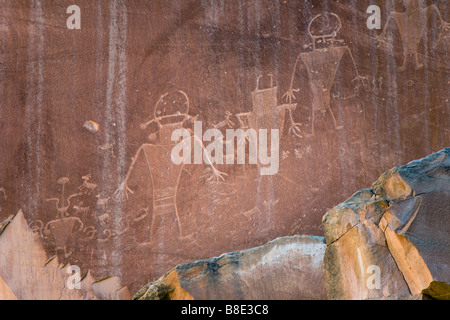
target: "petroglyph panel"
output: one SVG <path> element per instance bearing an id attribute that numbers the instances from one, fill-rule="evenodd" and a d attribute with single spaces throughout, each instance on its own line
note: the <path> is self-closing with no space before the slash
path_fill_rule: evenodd
<path id="1" fill-rule="evenodd" d="M 448 1 L 384 1 L 381 5 L 381 29 L 367 29 L 367 8 L 373 1 L 274 1 L 270 0 L 212 1 L 195 0 L 77 1 L 81 16 L 80 28 L 67 29 L 67 7 L 73 3 L 22 0 L 1 2 L 0 43 L 1 114 L 0 121 L 0 222 L 0 236 L 11 216 L 21 209 L 31 231 L 35 233 L 49 258 L 57 256 L 59 263 L 75 265 L 95 279 L 111 278 L 115 288 L 127 287 L 132 293 L 176 265 L 261 245 L 277 237 L 304 234 L 322 236 L 321 220 L 326 211 L 377 179 L 386 170 L 450 146 Z M 262 174 L 270 166 L 258 151 L 271 155 L 274 145 L 279 167 L 273 175 Z M 228 139 L 227 132 L 254 131 L 258 136 Z M 177 145 L 183 152 L 182 164 L 174 163 L 172 152 Z M 186 134 L 185 146 L 171 138 L 175 130 Z M 217 129 L 209 142 L 203 134 L 210 129 Z M 254 146 L 258 152 L 257 162 L 249 162 Z M 260 138 L 260 130 L 267 130 L 266 145 Z M 199 121 L 202 125 L 202 137 L 195 134 Z M 278 140 L 270 134 L 278 129 Z M 242 151 L 246 160 L 238 164 Z M 223 148 L 223 161 L 217 152 Z M 189 154 L 182 147 L 191 145 Z"/>

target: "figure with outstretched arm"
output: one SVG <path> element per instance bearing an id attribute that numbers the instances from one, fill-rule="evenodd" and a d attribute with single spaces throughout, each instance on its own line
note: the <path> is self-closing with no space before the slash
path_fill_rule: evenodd
<path id="1" fill-rule="evenodd" d="M 288 90 L 283 96 L 287 104 L 292 105 L 300 89 L 294 87 L 294 83 L 297 73 L 299 73 L 301 65 L 305 66 L 308 76 L 312 95 L 311 118 L 311 131 L 310 136 L 314 136 L 315 124 L 315 112 L 319 111 L 323 113 L 329 112 L 333 120 L 334 126 L 337 131 L 344 127 L 338 124 L 337 120 L 330 105 L 331 99 L 331 89 L 341 60 L 345 53 L 349 54 L 357 76 L 351 81 L 355 86 L 352 96 L 356 96 L 362 86 L 368 91 L 367 79 L 359 74 L 354 58 L 350 49 L 345 44 L 344 40 L 336 38 L 342 27 L 342 23 L 339 17 L 333 13 L 326 14 L 318 14 L 311 20 L 308 26 L 308 32 L 312 40 L 310 47 L 312 47 L 312 51 L 301 52 L 297 57 L 294 66 Z M 295 135 L 299 134 L 299 126 L 295 125 L 290 129 Z M 322 27 L 323 23 L 329 24 L 327 29 Z M 290 110 L 290 116 L 292 120 L 292 113 Z M 320 19 L 325 20 L 320 24 Z"/>
<path id="2" fill-rule="evenodd" d="M 150 242 L 152 242 L 155 232 L 160 229 L 164 229 L 164 237 L 174 237 L 181 238 L 184 236 L 176 203 L 177 192 L 181 174 L 185 166 L 184 162 L 176 164 L 172 161 L 171 156 L 172 150 L 176 144 L 172 139 L 172 133 L 178 129 L 182 129 L 186 120 L 191 119 L 188 114 L 189 106 L 189 100 L 186 94 L 182 91 L 178 91 L 172 96 L 167 93 L 160 98 L 155 106 L 154 119 L 142 125 L 141 128 L 145 128 L 152 123 L 157 123 L 159 129 L 157 133 L 157 141 L 154 143 L 146 143 L 139 147 L 133 159 L 125 178 L 116 191 L 113 198 L 117 201 L 127 200 L 130 194 L 135 193 L 128 185 L 129 180 L 134 170 L 137 163 L 143 159 L 145 165 L 146 171 L 152 184 L 153 194 L 152 200 L 153 208 L 152 222 L 150 234 Z M 224 179 L 226 174 L 216 169 L 205 152 L 205 162 L 210 166 L 212 175 L 210 179 L 217 182 Z M 191 142 L 198 143 L 199 138 L 191 135 Z M 174 219 L 178 222 L 175 228 L 172 222 Z M 205 149 L 202 143 L 203 150 Z"/>
<path id="3" fill-rule="evenodd" d="M 298 55 L 294 65 L 293 73 L 291 77 L 290 85 L 288 90 L 282 97 L 288 105 L 294 105 L 294 100 L 296 100 L 295 93 L 299 93 L 300 89 L 294 89 L 293 86 L 298 63 L 300 59 L 300 55 Z M 296 123 L 295 122 L 293 118 L 292 109 L 293 108 L 288 108 L 289 117 L 291 125 L 289 128 L 289 134 L 292 134 L 300 138 L 302 138 L 300 124 Z"/>
<path id="4" fill-rule="evenodd" d="M 145 153 L 155 145 L 152 144 L 144 144 L 140 146 L 135 155 L 132 159 L 132 162 L 127 173 L 125 178 L 118 188 L 114 194 L 114 198 L 118 201 L 128 200 L 128 194 L 134 194 L 133 190 L 128 187 L 128 181 L 133 171 L 138 158 L 144 152 L 144 156 L 147 162 L 148 161 L 147 157 Z M 218 170 L 212 163 L 211 159 L 209 157 L 208 153 L 204 152 L 204 157 L 205 163 L 209 165 L 211 170 L 211 176 L 206 181 L 212 181 L 219 182 L 220 180 L 224 181 L 227 174 Z M 203 151 L 206 151 L 202 141 L 194 134 L 191 138 L 195 139 L 194 143 L 201 143 Z M 185 164 L 180 164 L 181 168 L 183 168 Z"/>

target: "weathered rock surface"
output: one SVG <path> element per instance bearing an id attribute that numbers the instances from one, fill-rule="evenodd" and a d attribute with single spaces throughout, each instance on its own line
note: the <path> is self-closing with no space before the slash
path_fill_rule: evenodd
<path id="1" fill-rule="evenodd" d="M 348 200 L 329 211 L 323 218 L 323 226 L 327 246 L 324 261 L 328 298 L 339 299 L 420 298 L 422 291 L 428 288 L 433 281 L 446 283 L 450 282 L 450 162 L 450 147 L 439 152 L 401 167 L 396 167 L 382 175 L 369 189 L 360 190 Z M 445 296 L 441 290 L 438 296 Z"/>
<path id="2" fill-rule="evenodd" d="M 449 284 L 437 281 L 433 281 L 427 289 L 423 290 L 423 292 L 422 293 L 429 297 L 430 297 L 437 300 L 450 300 L 450 286 Z"/>
<path id="3" fill-rule="evenodd" d="M 73 1 L 13 0 L 0 2 L 0 221 L 22 208 L 28 224 L 44 229 L 39 239 L 49 257 L 57 255 L 59 263 L 78 265 L 84 275 L 89 269 L 94 278 L 119 277 L 122 285 L 135 292 L 144 284 L 154 281 L 173 266 L 262 245 L 278 237 L 305 234 L 323 236 L 321 220 L 324 213 L 379 177 L 385 169 L 423 157 L 450 145 L 449 69 L 449 0 L 376 1 L 370 0 L 337 1 L 211 0 L 79 0 Z M 216 128 L 225 134 L 228 129 L 280 129 L 279 170 L 275 176 L 261 176 L 258 164 L 223 164 L 216 167 L 228 175 L 225 181 L 210 182 L 211 170 L 205 164 L 176 165 L 166 156 L 171 153 L 166 141 L 180 120 L 180 113 L 203 122 L 203 130 Z M 157 123 L 155 106 L 162 95 L 176 93 L 180 90 L 189 98 L 189 110 L 168 99 L 164 114 L 168 123 Z M 367 8 L 376 2 L 382 8 L 382 31 L 367 29 Z M 81 29 L 67 29 L 68 5 L 78 5 L 81 16 Z M 129 174 L 128 186 L 133 192 L 125 202 L 114 201 L 114 194 Z M 192 121 L 184 121 L 183 128 L 193 129 Z M 398 22 L 386 21 L 391 14 Z M 425 19 L 415 20 L 419 11 Z M 136 154 L 145 147 L 146 153 Z"/>
<path id="4" fill-rule="evenodd" d="M 133 297 L 141 300 L 150 299 L 257 299 L 326 299 L 323 271 L 323 257 L 326 245 L 323 238 L 310 236 L 294 236 L 290 237 L 279 238 L 260 247 L 226 254 L 206 260 L 179 265 L 171 270 L 157 281 L 145 286 Z"/>
<path id="5" fill-rule="evenodd" d="M 6 299 L 35 300 L 58 300 L 101 299 L 130 299 L 128 288 L 122 288 L 117 278 L 112 278 L 96 281 L 92 277 L 89 272 L 84 276 L 80 274 L 79 281 L 80 289 L 74 288 L 77 283 L 77 278 L 69 279 L 70 275 L 67 271 L 67 265 L 60 264 L 57 257 L 48 258 L 37 234 L 30 229 L 21 210 L 16 215 L 3 222 L 0 234 L 0 300 Z M 71 289 L 68 282 L 74 285 Z"/>
<path id="6" fill-rule="evenodd" d="M 0 276 L 0 300 L 17 300 L 17 298 L 8 286 Z"/>

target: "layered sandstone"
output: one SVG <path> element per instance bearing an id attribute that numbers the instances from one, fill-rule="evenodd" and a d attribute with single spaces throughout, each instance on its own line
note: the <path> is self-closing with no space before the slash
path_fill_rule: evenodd
<path id="1" fill-rule="evenodd" d="M 428 298 L 447 300 L 450 295 L 449 237 L 450 225 L 450 147 L 430 156 L 387 171 L 368 189 L 362 189 L 347 200 L 327 212 L 323 219 L 325 238 L 302 236 L 279 238 L 260 247 L 226 254 L 205 260 L 179 265 L 158 280 L 145 286 L 135 295 L 134 299 L 307 299 L 419 299 Z"/>
<path id="2" fill-rule="evenodd" d="M 57 257 L 48 257 L 37 235 L 27 224 L 22 211 L 20 212 L 1 223 L 0 236 L 0 300 L 7 299 L 34 300 L 69 300 L 92 299 L 130 299 L 128 288 L 120 286 L 120 281 L 115 277 L 95 281 L 89 272 L 84 275 L 80 274 L 78 278 L 68 278 L 73 275 L 68 272 L 67 265 L 60 264 Z"/>
<path id="3" fill-rule="evenodd" d="M 149 299 L 220 299 L 248 299 L 252 300 L 269 299 L 322 299 L 326 298 L 325 286 L 323 274 L 323 256 L 325 249 L 324 239 L 319 237 L 305 236 L 279 238 L 260 247 L 226 254 L 205 260 L 179 265 L 155 282 L 143 287 L 133 298 L 142 300 Z"/>
<path id="4" fill-rule="evenodd" d="M 323 225 L 327 246 L 324 261 L 328 298 L 336 299 L 420 298 L 423 290 L 427 289 L 433 282 L 450 283 L 450 277 L 450 242 L 448 236 L 450 232 L 450 147 L 430 156 L 390 170 L 384 174 L 373 184 L 371 189 L 360 190 L 348 200 L 329 211 L 323 218 Z M 379 270 L 379 284 L 376 286 L 375 270 Z"/>

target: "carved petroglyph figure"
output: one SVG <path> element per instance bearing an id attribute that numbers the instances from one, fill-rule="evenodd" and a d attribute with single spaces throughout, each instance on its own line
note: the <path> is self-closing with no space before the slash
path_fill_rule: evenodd
<path id="1" fill-rule="evenodd" d="M 37 222 L 32 225 L 32 229 L 39 230 L 40 235 L 44 238 L 51 236 L 55 245 L 56 251 L 62 251 L 65 258 L 69 257 L 72 253 L 71 251 L 67 251 L 69 239 L 76 225 L 78 225 L 80 231 L 82 231 L 84 226 L 83 222 L 77 217 L 70 217 L 68 210 L 71 205 L 71 199 L 80 196 L 81 193 L 72 194 L 66 200 L 64 195 L 65 185 L 69 182 L 69 178 L 63 177 L 56 182 L 61 185 L 62 185 L 61 196 L 60 198 L 51 198 L 46 201 L 56 201 L 57 214 L 56 219 L 49 221 L 44 227 L 42 222 Z"/>
<path id="2" fill-rule="evenodd" d="M 136 164 L 140 159 L 144 160 L 152 184 L 153 192 L 153 210 L 150 234 L 150 243 L 152 242 L 155 231 L 159 228 L 169 228 L 167 233 L 178 234 L 179 239 L 184 236 L 176 203 L 177 192 L 180 179 L 184 166 L 184 161 L 180 164 L 174 164 L 171 158 L 171 154 L 172 150 L 176 144 L 171 140 L 173 131 L 182 128 L 185 121 L 190 119 L 189 112 L 189 101 L 188 96 L 181 89 L 172 96 L 167 93 L 161 96 L 154 108 L 154 118 L 150 121 L 141 125 L 141 129 L 145 129 L 150 124 L 156 122 L 159 128 L 157 133 L 158 137 L 157 142 L 143 144 L 138 150 L 132 161 L 125 179 L 116 191 L 114 195 L 116 201 L 120 201 L 128 199 L 128 194 L 133 192 L 128 186 L 128 181 L 133 170 Z M 211 161 L 208 162 L 212 173 L 211 178 L 217 181 L 224 180 L 225 173 L 220 172 L 213 166 Z M 202 143 L 196 135 L 191 135 L 195 143 Z M 150 135 L 150 140 L 154 140 L 154 136 Z M 171 222 L 176 219 L 176 226 Z M 204 151 L 204 146 L 201 145 Z"/>
<path id="3" fill-rule="evenodd" d="M 65 190 L 65 185 L 69 182 L 69 178 L 65 177 L 58 179 L 57 183 L 61 185 L 62 185 L 61 196 L 61 198 L 50 198 L 46 200 L 49 201 L 56 201 L 56 208 L 58 213 L 56 218 L 61 218 L 66 217 L 70 214 L 68 214 L 68 210 L 71 204 L 71 199 L 73 198 L 81 195 L 81 193 L 72 194 L 65 200 L 64 192 Z M 67 201 L 67 206 L 66 204 Z"/>
<path id="4" fill-rule="evenodd" d="M 103 199 L 99 193 L 97 196 L 96 194 L 97 201 L 96 203 L 98 207 L 104 208 L 108 205 L 110 198 L 111 197 L 104 198 Z"/>
<path id="5" fill-rule="evenodd" d="M 344 127 L 338 125 L 334 114 L 330 106 L 331 96 L 331 89 L 341 60 L 345 53 L 349 54 L 356 72 L 357 77 L 351 81 L 356 84 L 354 92 L 357 93 L 362 86 L 367 87 L 365 78 L 359 75 L 352 53 L 344 41 L 336 38 L 342 27 L 341 19 L 335 13 L 330 13 L 326 20 L 330 24 L 317 32 L 315 24 L 319 18 L 325 18 L 324 14 L 319 14 L 312 19 L 308 26 L 308 32 L 312 40 L 312 51 L 302 52 L 297 57 L 294 67 L 289 90 L 282 96 L 290 106 L 295 98 L 295 94 L 301 90 L 294 88 L 294 80 L 300 60 L 306 66 L 313 98 L 311 116 L 311 135 L 314 135 L 314 119 L 316 111 L 324 112 L 330 111 L 336 131 Z"/>
<path id="6" fill-rule="evenodd" d="M 233 127 L 235 123 L 231 120 L 232 115 L 233 116 L 231 112 L 227 111 L 225 111 L 225 119 L 222 121 L 212 126 L 217 129 L 222 129 L 228 127 L 228 128 L 232 128 Z"/>
<path id="7" fill-rule="evenodd" d="M 407 61 L 409 56 L 413 55 L 415 59 L 415 68 L 419 69 L 423 67 L 423 63 L 420 61 L 418 52 L 420 43 L 422 39 L 428 22 L 433 13 L 437 13 L 440 23 L 440 29 L 439 39 L 441 39 L 443 34 L 444 34 L 450 30 L 450 24 L 443 19 L 439 10 L 434 4 L 424 8 L 424 0 L 403 0 L 403 4 L 406 10 L 405 12 L 392 12 L 389 16 L 381 35 L 377 37 L 380 44 L 386 43 L 386 35 L 391 21 L 395 22 L 398 28 L 403 44 L 403 63 L 399 70 L 402 71 L 406 70 Z"/>
<path id="8" fill-rule="evenodd" d="M 83 184 L 79 186 L 79 188 L 78 189 L 85 194 L 90 194 L 96 189 L 97 185 L 88 181 L 91 179 L 91 174 L 87 174 L 89 175 L 82 176 L 83 182 Z"/>
<path id="9" fill-rule="evenodd" d="M 55 202 L 57 214 L 54 219 L 46 223 L 40 220 L 35 220 L 30 223 L 30 228 L 39 235 L 42 239 L 54 244 L 56 252 L 62 252 L 64 259 L 69 257 L 73 254 L 69 248 L 74 244 L 70 242 L 74 233 L 80 236 L 77 240 L 80 242 L 87 242 L 92 240 L 107 241 L 112 233 L 108 230 L 103 231 L 98 238 L 98 231 L 95 226 L 86 226 L 81 219 L 86 219 L 90 211 L 90 206 L 85 206 L 83 201 L 79 201 L 75 204 L 71 203 L 72 199 L 86 195 L 90 195 L 97 185 L 87 181 L 92 178 L 90 174 L 82 178 L 85 182 L 78 188 L 80 192 L 69 195 L 66 200 L 65 191 L 66 185 L 70 179 L 66 177 L 59 178 L 57 182 L 61 187 L 61 196 L 58 198 L 49 198 L 47 201 Z M 97 217 L 97 212 L 93 213 L 94 218 L 103 225 L 106 222 Z M 103 202 L 107 203 L 107 199 L 99 199 Z"/>
<path id="10" fill-rule="evenodd" d="M 82 200 L 75 205 L 74 204 L 73 208 L 75 212 L 74 214 L 78 216 L 82 216 L 84 217 L 88 216 L 90 208 L 90 206 L 84 206 L 84 204 Z"/>
<path id="11" fill-rule="evenodd" d="M 289 133 L 299 136 L 300 134 L 300 125 L 294 122 L 292 116 L 292 111 L 296 109 L 297 104 L 291 102 L 290 100 L 289 104 L 278 105 L 277 98 L 278 87 L 273 85 L 273 75 L 269 73 L 270 81 L 270 88 L 260 89 L 260 80 L 262 76 L 257 77 L 256 87 L 252 94 L 252 104 L 253 110 L 250 112 L 236 114 L 236 116 L 239 121 L 241 128 L 246 129 L 251 128 L 256 130 L 263 129 L 277 129 L 281 132 L 283 131 L 285 118 L 285 111 L 288 110 L 290 118 L 290 124 Z"/>
<path id="12" fill-rule="evenodd" d="M 250 129 L 258 130 L 262 129 L 271 130 L 275 129 L 282 133 L 284 129 L 284 125 L 286 118 L 286 109 L 288 113 L 290 122 L 289 133 L 294 135 L 300 138 L 300 124 L 293 122 L 292 112 L 296 109 L 297 105 L 291 101 L 287 104 L 279 105 L 277 99 L 278 91 L 278 87 L 273 84 L 273 74 L 267 74 L 270 78 L 270 84 L 268 88 L 261 88 L 260 81 L 263 76 L 257 76 L 255 90 L 251 92 L 252 100 L 252 111 L 243 113 L 236 114 L 240 127 L 245 130 Z M 262 213 L 255 202 L 253 208 L 241 213 L 249 220 L 261 218 Z M 261 175 L 262 168 L 267 166 L 258 161 L 257 163 L 258 171 Z M 279 153 L 279 141 L 271 141 L 270 144 L 276 143 L 278 146 L 275 152 Z M 238 142 L 243 143 L 250 142 L 248 136 L 246 139 Z M 258 183 L 256 194 L 258 193 L 262 184 Z M 261 144 L 257 146 L 260 148 Z"/>

